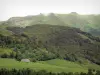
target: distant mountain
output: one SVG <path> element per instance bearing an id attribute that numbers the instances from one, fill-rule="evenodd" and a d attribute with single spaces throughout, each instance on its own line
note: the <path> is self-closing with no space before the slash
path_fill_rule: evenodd
<path id="1" fill-rule="evenodd" d="M 42 14 L 37 15 L 33 16 L 19 17 L 14 17 L 10 18 L 7 22 L 9 22 L 9 24 L 13 25 L 11 26 L 15 25 L 13 26 L 19 26 L 23 27 L 32 25 L 37 24 L 45 24 L 58 25 L 63 24 L 64 26 L 64 22 L 60 20 L 61 19 L 57 17 L 54 13 L 51 13 L 47 16 L 46 16 Z"/>
<path id="2" fill-rule="evenodd" d="M 100 15 L 80 15 L 76 13 L 70 13 L 70 14 L 58 14 L 58 17 L 60 17 L 68 25 L 73 27 L 80 28 L 81 30 L 91 33 L 92 34 L 97 36 L 100 36 L 100 34 L 98 34 L 98 31 L 100 33 Z M 95 33 L 92 33 L 92 32 L 95 32 Z M 96 31 L 93 30 L 96 30 Z M 96 32 L 97 32 L 97 33 Z M 96 34 L 95 33 L 96 33 Z"/>
<path id="3" fill-rule="evenodd" d="M 6 24 L 11 26 L 24 27 L 33 25 L 38 24 L 43 24 L 58 25 L 67 26 L 79 28 L 83 31 L 89 32 L 90 33 L 96 36 L 100 36 L 99 32 L 100 34 L 100 15 L 80 15 L 75 12 L 71 12 L 73 13 L 65 14 L 57 14 L 51 13 L 47 15 L 41 14 L 32 16 L 18 17 L 13 17 L 9 19 L 4 23 L 2 23 L 6 25 Z M 2 24 L 1 22 L 0 24 Z"/>

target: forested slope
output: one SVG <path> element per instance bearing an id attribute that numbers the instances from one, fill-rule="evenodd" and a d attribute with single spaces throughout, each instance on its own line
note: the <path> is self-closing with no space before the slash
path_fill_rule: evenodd
<path id="1" fill-rule="evenodd" d="M 8 48 L 12 49 L 13 52 L 10 55 L 4 54 L 3 57 L 7 57 L 11 58 L 12 55 L 12 58 L 15 58 L 19 60 L 23 58 L 29 58 L 33 61 L 40 60 L 47 60 L 52 59 L 59 58 L 72 61 L 77 61 L 82 62 L 82 58 L 88 59 L 90 61 L 97 64 L 100 64 L 100 38 L 92 36 L 91 34 L 84 32 L 79 29 L 71 27 L 63 26 L 52 25 L 42 24 L 38 24 L 36 25 L 28 26 L 24 28 L 18 27 L 7 27 L 7 30 L 13 33 L 11 34 L 13 35 L 6 36 L 2 34 L 0 36 L 0 47 L 3 48 Z M 1 56 L 2 58 L 2 55 Z"/>

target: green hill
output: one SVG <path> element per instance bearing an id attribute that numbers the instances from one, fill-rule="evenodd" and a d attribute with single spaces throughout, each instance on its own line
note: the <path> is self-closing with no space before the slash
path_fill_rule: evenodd
<path id="1" fill-rule="evenodd" d="M 71 61 L 77 61 L 81 63 L 83 63 L 84 62 L 80 59 L 82 58 L 87 59 L 92 62 L 98 64 L 100 64 L 100 57 L 99 59 L 100 53 L 100 39 L 97 37 L 95 37 L 88 33 L 82 31 L 76 28 L 64 26 L 51 25 L 43 24 L 36 24 L 38 25 L 28 26 L 24 28 L 18 27 L 7 27 L 7 30 L 12 32 L 13 34 L 10 36 L 6 36 L 2 35 L 0 36 L 1 44 L 0 42 L 1 47 L 5 47 L 9 48 L 16 49 L 19 55 L 18 56 L 19 59 L 26 58 L 30 58 L 32 61 L 37 60 L 48 60 L 52 59 L 59 58 Z"/>

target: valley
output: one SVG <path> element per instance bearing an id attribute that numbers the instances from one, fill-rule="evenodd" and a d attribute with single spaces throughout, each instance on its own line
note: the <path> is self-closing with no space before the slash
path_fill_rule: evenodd
<path id="1" fill-rule="evenodd" d="M 28 68 L 33 70 L 34 71 L 46 70 L 48 72 L 59 73 L 64 72 L 66 73 L 71 72 L 76 73 L 74 72 L 82 73 L 80 72 L 87 73 L 88 71 L 88 69 L 99 70 L 100 70 L 100 48 L 99 27 L 95 26 L 95 22 L 90 19 L 90 17 L 93 17 L 93 15 L 80 15 L 76 13 L 64 14 L 56 14 L 52 13 L 47 16 L 45 16 L 42 14 L 34 16 L 19 17 L 15 17 L 11 18 L 8 20 L 0 23 L 0 69 L 4 68 L 9 69 L 14 69 L 12 68 L 19 69 Z M 20 61 L 23 59 L 27 59 L 31 61 L 29 63 Z M 97 25 L 99 25 L 99 21 L 96 20 Z M 98 16 L 94 16 L 95 17 L 99 17 L 99 14 Z M 81 24 L 83 25 L 83 28 L 80 27 L 82 27 Z M 92 21 L 92 23 L 89 22 Z M 91 23 L 91 27 L 90 25 Z"/>

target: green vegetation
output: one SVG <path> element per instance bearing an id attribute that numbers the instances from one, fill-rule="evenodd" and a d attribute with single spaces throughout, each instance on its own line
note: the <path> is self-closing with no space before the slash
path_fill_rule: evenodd
<path id="1" fill-rule="evenodd" d="M 3 25 L 1 24 L 8 26 L 10 26 L 23 27 L 39 24 L 44 24 L 57 25 L 66 26 L 75 27 L 87 32 L 91 33 L 91 34 L 96 36 L 100 36 L 100 24 L 99 26 L 100 22 L 100 15 L 79 15 L 78 13 L 74 12 L 67 14 L 58 14 L 50 13 L 50 14 L 46 16 L 42 14 L 37 15 L 33 16 L 35 15 L 31 16 L 21 17 L 13 17 L 2 23 L 2 21 L 0 24 Z"/>
<path id="2" fill-rule="evenodd" d="M 9 54 L 13 51 L 11 49 L 7 48 L 0 48 L 0 55 L 5 54 L 5 53 L 9 55 L 11 55 Z"/>
<path id="3" fill-rule="evenodd" d="M 11 69 L 15 68 L 18 69 L 29 68 L 37 71 L 41 70 L 45 70 L 51 72 L 87 72 L 88 68 L 93 67 L 95 67 L 91 69 L 93 69 L 100 70 L 100 66 L 98 66 L 94 64 L 90 63 L 86 65 L 80 64 L 79 64 L 76 62 L 72 62 L 64 60 L 58 59 L 51 60 L 45 61 L 29 62 L 31 63 L 21 62 L 17 61 L 13 59 L 2 59 L 1 57 L 0 62 L 0 68 L 6 68 Z M 15 64 L 12 64 L 13 63 Z"/>
<path id="4" fill-rule="evenodd" d="M 0 24 L 0 34 L 7 36 L 13 35 L 12 34 L 12 32 L 6 29 L 8 26 L 2 24 L 1 26 Z"/>
<path id="5" fill-rule="evenodd" d="M 0 48 L 0 57 L 3 58 L 14 58 L 16 55 L 16 51 L 15 53 L 12 49 L 6 48 Z"/>
<path id="6" fill-rule="evenodd" d="M 12 49 L 15 53 L 11 53 L 12 58 L 16 58 L 16 59 L 20 60 L 24 58 L 30 58 L 31 61 L 44 60 L 48 60 L 58 58 L 67 60 L 72 61 L 77 61 L 81 63 L 82 63 L 81 57 L 82 58 L 87 59 L 92 62 L 98 64 L 100 64 L 99 55 L 100 57 L 99 51 L 100 53 L 100 38 L 92 36 L 91 34 L 84 32 L 76 28 L 63 26 L 44 25 L 43 24 L 41 25 L 42 24 L 38 25 L 28 26 L 26 28 L 14 27 L 7 27 L 8 30 L 14 33 L 12 34 L 14 35 L 8 36 L 0 35 L 0 47 L 3 48 L 8 48 Z M 4 56 L 2 57 L 7 57 L 4 53 Z"/>
<path id="7" fill-rule="evenodd" d="M 88 71 L 88 69 L 91 69 L 100 70 L 100 38 L 95 36 L 99 36 L 99 28 L 100 30 L 99 24 L 100 24 L 98 20 L 100 19 L 99 17 L 100 17 L 99 15 L 80 15 L 74 12 L 73 13 L 67 14 L 54 14 L 52 13 L 46 16 L 45 16 L 42 14 L 34 16 L 19 17 L 15 17 L 11 18 L 7 21 L 3 22 L 0 23 L 0 68 L 6 68 L 11 70 L 12 68 L 21 69 L 25 68 L 29 68 L 36 71 L 45 70 L 48 72 L 85 72 L 79 75 L 86 75 L 86 72 L 92 73 L 92 70 Z M 21 59 L 28 59 L 32 62 L 29 63 L 21 62 L 20 63 Z M 61 75 L 65 75 L 67 74 L 63 74 Z M 72 75 L 74 74 L 70 74 L 68 75 Z M 92 33 L 93 35 L 89 34 Z M 2 69 L 1 69 L 2 71 L 4 70 Z M 78 75 L 80 74 L 75 74 Z M 88 74 L 91 75 L 93 74 Z"/>
<path id="8" fill-rule="evenodd" d="M 76 73 L 71 72 L 65 73 L 67 72 L 56 73 L 48 72 L 44 70 L 38 71 L 33 71 L 30 69 L 29 68 L 25 69 L 19 69 L 21 70 L 13 69 L 10 70 L 3 68 L 1 69 L 0 70 L 0 74 L 3 75 L 100 75 L 100 71 L 92 70 L 93 69 L 88 69 L 88 72 L 87 73 L 81 72 L 82 73 L 74 72 Z"/>
<path id="9" fill-rule="evenodd" d="M 56 58 L 61 58 L 72 61 L 77 61 L 81 62 L 79 57 L 79 56 L 87 59 L 95 63 L 99 63 L 98 58 L 99 60 L 99 54 L 96 54 L 97 52 L 99 53 L 99 46 L 100 48 L 99 43 L 100 39 L 96 37 L 92 36 L 92 35 L 85 32 L 83 32 L 76 28 L 74 28 L 63 26 L 59 26 L 45 25 L 41 24 L 43 25 L 39 25 L 27 26 L 26 28 L 12 27 L 10 28 L 9 26 L 8 30 L 12 31 L 16 36 L 17 33 L 17 38 L 20 38 L 21 43 L 22 43 L 21 45 L 17 45 L 21 50 L 20 49 L 21 54 L 23 51 L 23 58 L 24 57 L 26 56 L 26 55 L 24 55 L 25 54 L 27 54 L 27 56 L 27 57 L 31 57 L 29 58 L 35 57 L 35 60 L 44 60 Z M 27 51 L 26 49 L 28 49 L 28 52 L 32 52 L 28 54 L 27 53 Z M 24 40 L 23 42 L 23 38 L 27 38 Z M 28 43 L 27 47 L 25 44 L 27 44 Z M 98 41 L 98 45 L 97 43 Z M 24 52 L 23 50 L 24 48 Z"/>
<path id="10" fill-rule="evenodd" d="M 56 59 L 56 60 L 45 61 L 41 62 L 43 61 L 35 62 L 26 63 L 24 62 L 20 62 L 13 59 L 0 59 L 0 68 L 6 68 L 10 69 L 14 68 L 18 69 L 29 68 L 35 70 L 45 70 L 51 72 L 87 72 L 87 66 L 86 68 L 81 66 L 82 65 L 80 65 L 76 63 L 71 62 L 63 60 Z M 15 64 L 12 64 L 13 63 Z M 61 65 L 58 65 L 59 64 Z"/>

